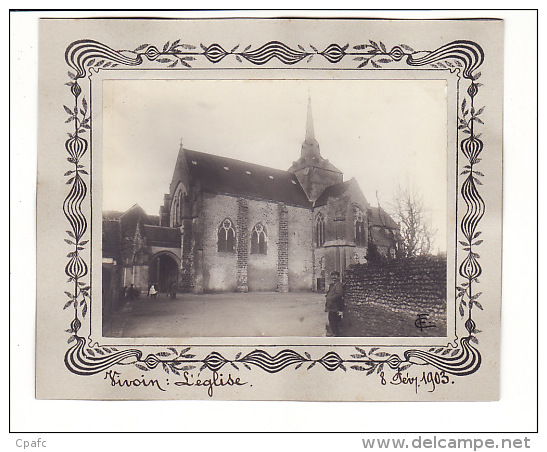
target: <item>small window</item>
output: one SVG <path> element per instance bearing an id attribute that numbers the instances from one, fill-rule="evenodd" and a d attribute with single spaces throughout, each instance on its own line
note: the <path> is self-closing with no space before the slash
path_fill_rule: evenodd
<path id="1" fill-rule="evenodd" d="M 366 246 L 366 232 L 365 225 L 364 216 L 360 208 L 356 207 L 354 209 L 354 232 L 355 244 L 358 246 Z"/>
<path id="2" fill-rule="evenodd" d="M 235 252 L 235 232 L 232 221 L 229 219 L 225 219 L 221 224 L 218 229 L 218 239 L 217 243 L 218 247 L 218 252 Z"/>
<path id="3" fill-rule="evenodd" d="M 323 215 L 321 213 L 316 217 L 315 230 L 315 238 L 316 246 L 320 247 L 324 245 L 325 241 L 325 223 Z"/>
<path id="4" fill-rule="evenodd" d="M 266 229 L 261 223 L 257 223 L 254 227 L 251 234 L 251 254 L 260 254 L 267 255 L 267 236 Z"/>

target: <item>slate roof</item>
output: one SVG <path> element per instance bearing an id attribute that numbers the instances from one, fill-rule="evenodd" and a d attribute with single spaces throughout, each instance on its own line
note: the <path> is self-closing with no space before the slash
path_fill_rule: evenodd
<path id="1" fill-rule="evenodd" d="M 191 175 L 200 181 L 202 189 L 207 192 L 224 194 L 275 201 L 302 207 L 311 208 L 311 204 L 296 177 L 293 173 L 225 157 L 184 149 L 188 168 Z"/>
<path id="2" fill-rule="evenodd" d="M 389 214 L 384 211 L 381 207 L 370 207 L 370 219 L 371 225 L 378 226 L 385 226 L 389 228 L 399 230 L 399 225 L 393 220 Z"/>
<path id="3" fill-rule="evenodd" d="M 318 198 L 315 202 L 316 207 L 322 206 L 327 204 L 327 202 L 330 197 L 335 198 L 339 197 L 346 191 L 350 184 L 351 180 L 342 182 L 326 187 Z"/>
<path id="4" fill-rule="evenodd" d="M 159 216 L 147 215 L 145 211 L 137 204 L 135 204 L 125 212 L 111 211 L 105 211 L 102 213 L 103 221 L 103 225 L 107 222 L 118 222 L 121 235 L 125 237 L 133 235 L 138 221 L 142 224 L 148 224 L 155 225 L 159 224 Z"/>
<path id="5" fill-rule="evenodd" d="M 104 211 L 103 210 L 102 215 L 103 220 L 119 220 L 119 219 L 124 212 L 116 211 Z"/>
<path id="6" fill-rule="evenodd" d="M 144 233 L 147 237 L 149 246 L 161 246 L 179 248 L 180 246 L 180 239 L 181 237 L 179 228 L 174 228 L 150 225 L 143 225 Z"/>

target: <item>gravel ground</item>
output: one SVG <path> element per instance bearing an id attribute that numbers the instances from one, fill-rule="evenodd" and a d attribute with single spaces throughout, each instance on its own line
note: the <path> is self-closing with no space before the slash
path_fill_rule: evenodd
<path id="1" fill-rule="evenodd" d="M 194 295 L 190 294 L 178 294 L 177 299 L 171 299 L 162 293 L 156 300 L 144 296 L 126 304 L 122 309 L 114 314 L 108 327 L 105 332 L 105 336 L 138 338 L 139 337 L 285 337 L 289 336 L 312 337 L 326 337 L 327 315 L 324 311 L 324 295 L 310 292 L 297 293 L 255 292 L 246 294 L 230 293 Z M 416 317 L 405 313 L 392 311 L 380 306 L 368 305 L 362 307 L 362 312 L 356 313 L 348 312 L 345 321 L 346 336 L 361 337 L 403 337 L 444 336 L 446 332 L 446 320 L 437 323 L 436 328 L 430 328 L 420 331 L 415 325 Z"/>
<path id="2" fill-rule="evenodd" d="M 187 294 L 179 294 L 176 299 L 171 299 L 162 294 L 156 300 L 145 296 L 128 303 L 112 317 L 110 331 L 106 335 L 113 337 L 264 337 L 293 336 L 316 337 L 325 336 L 326 313 L 324 311 L 324 295 L 313 293 L 254 293 L 243 294 L 233 293 L 195 295 Z"/>

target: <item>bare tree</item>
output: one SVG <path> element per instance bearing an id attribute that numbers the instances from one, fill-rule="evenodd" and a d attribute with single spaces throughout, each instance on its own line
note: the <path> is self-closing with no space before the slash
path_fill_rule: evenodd
<path id="1" fill-rule="evenodd" d="M 413 187 L 404 187 L 398 186 L 392 206 L 394 215 L 400 223 L 401 230 L 400 231 L 402 240 L 401 247 L 401 253 L 403 257 L 413 257 L 423 255 L 430 254 L 433 246 L 434 236 L 437 231 L 432 229 L 431 220 L 424 205 L 423 199 L 419 192 Z"/>

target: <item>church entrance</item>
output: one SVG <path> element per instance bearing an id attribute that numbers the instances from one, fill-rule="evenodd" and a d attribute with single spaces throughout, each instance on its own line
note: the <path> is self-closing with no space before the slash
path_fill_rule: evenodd
<path id="1" fill-rule="evenodd" d="M 176 258 L 169 253 L 160 253 L 152 257 L 149 266 L 149 285 L 156 282 L 159 292 L 168 292 L 170 287 L 173 282 L 176 283 L 178 288 L 178 264 Z"/>

